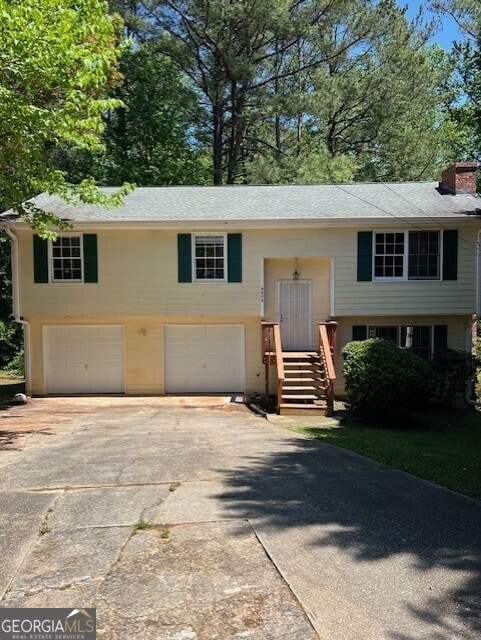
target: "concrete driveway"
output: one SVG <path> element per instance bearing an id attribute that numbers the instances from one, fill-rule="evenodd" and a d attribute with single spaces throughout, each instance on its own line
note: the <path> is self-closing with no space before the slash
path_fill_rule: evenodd
<path id="1" fill-rule="evenodd" d="M 36 399 L 27 406 L 0 411 L 0 607 L 97 607 L 98 639 L 187 640 L 435 640 L 478 639 L 481 635 L 481 504 L 327 444 L 308 440 L 249 412 L 243 405 L 207 398 L 175 400 L 164 398 Z"/>

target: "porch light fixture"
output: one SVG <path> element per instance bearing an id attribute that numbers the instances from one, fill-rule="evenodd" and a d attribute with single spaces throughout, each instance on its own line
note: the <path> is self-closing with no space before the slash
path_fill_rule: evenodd
<path id="1" fill-rule="evenodd" d="M 300 276 L 300 273 L 297 268 L 297 262 L 298 258 L 296 257 L 294 258 L 295 264 L 295 269 L 292 275 L 293 276 L 293 280 L 299 280 Z"/>

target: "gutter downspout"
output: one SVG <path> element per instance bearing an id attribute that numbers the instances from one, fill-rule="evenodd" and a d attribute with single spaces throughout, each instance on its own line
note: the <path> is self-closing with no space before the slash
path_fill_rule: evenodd
<path id="1" fill-rule="evenodd" d="M 474 383 L 471 379 L 466 384 L 465 396 L 464 400 L 468 405 L 476 407 L 481 408 L 481 402 L 479 401 L 473 400 L 472 398 Z"/>
<path id="2" fill-rule="evenodd" d="M 20 315 L 20 302 L 19 279 L 18 256 L 18 238 L 9 225 L 5 225 L 5 230 L 7 234 L 11 239 L 12 290 L 13 314 L 16 322 L 23 325 L 24 329 L 24 339 L 25 369 L 26 391 L 27 395 L 31 396 L 31 369 L 30 346 L 30 323 Z"/>

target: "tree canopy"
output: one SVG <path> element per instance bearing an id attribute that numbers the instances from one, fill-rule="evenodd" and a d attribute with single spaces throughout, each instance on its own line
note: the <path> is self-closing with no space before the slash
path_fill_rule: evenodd
<path id="1" fill-rule="evenodd" d="M 446 71 L 426 45 L 430 30 L 422 27 L 420 21 L 409 22 L 394 0 L 303 0 L 293 3 L 282 0 L 213 0 L 207 3 L 196 0 L 144 0 L 139 2 L 116 0 L 110 4 L 122 13 L 129 29 L 140 43 L 146 43 L 169 56 L 197 91 L 204 116 L 201 127 L 211 146 L 212 178 L 213 184 L 260 181 L 274 182 L 373 179 L 416 179 L 437 173 L 442 150 L 438 129 L 442 120 L 439 114 L 440 96 L 437 88 Z"/>
<path id="2" fill-rule="evenodd" d="M 200 111 L 195 92 L 170 59 L 147 45 L 140 46 L 134 43 L 125 51 L 120 61 L 119 70 L 122 75 L 122 83 L 112 88 L 111 95 L 122 102 L 122 106 L 106 111 L 103 115 L 105 127 L 101 137 L 104 147 L 102 153 L 68 148 L 63 145 L 55 150 L 55 165 L 68 172 L 71 179 L 77 182 L 90 175 L 94 176 L 99 184 L 115 186 L 131 181 L 139 185 L 202 184 L 209 180 L 208 160 L 202 141 L 196 134 Z"/>
<path id="3" fill-rule="evenodd" d="M 455 43 L 448 57 L 451 66 L 453 71 L 448 82 L 446 109 L 449 124 L 448 137 L 457 159 L 475 160 L 481 164 L 481 5 L 478 0 L 439 0 L 434 4 L 440 12 L 449 14 L 457 23 L 464 35 L 464 39 Z M 478 191 L 481 191 L 481 180 L 478 175 Z"/>
<path id="4" fill-rule="evenodd" d="M 110 87 L 121 79 L 115 70 L 123 48 L 120 41 L 121 23 L 118 17 L 109 15 L 107 3 L 95 0 L 0 0 L 0 67 L 2 71 L 0 83 L 0 202 L 3 209 L 16 208 L 31 225 L 48 235 L 48 223 L 61 224 L 50 212 L 41 211 L 24 201 L 41 192 L 56 194 L 70 202 L 82 201 L 112 206 L 117 205 L 130 186 L 125 185 L 113 196 L 105 197 L 90 177 L 77 184 L 72 183 L 64 172 L 52 166 L 52 155 L 59 144 L 71 148 L 100 149 L 99 137 L 104 127 L 102 116 L 106 110 L 119 106 L 119 100 L 106 97 Z"/>

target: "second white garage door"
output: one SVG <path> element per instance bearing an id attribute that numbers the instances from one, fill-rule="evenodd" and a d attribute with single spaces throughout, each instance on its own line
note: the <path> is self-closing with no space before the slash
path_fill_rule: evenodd
<path id="1" fill-rule="evenodd" d="M 206 393 L 243 392 L 245 388 L 245 342 L 243 325 L 167 325 L 164 329 L 165 393 Z"/>
<path id="2" fill-rule="evenodd" d="M 124 393 L 124 327 L 119 325 L 53 325 L 44 327 L 44 364 L 46 393 L 68 394 L 89 393 Z"/>

